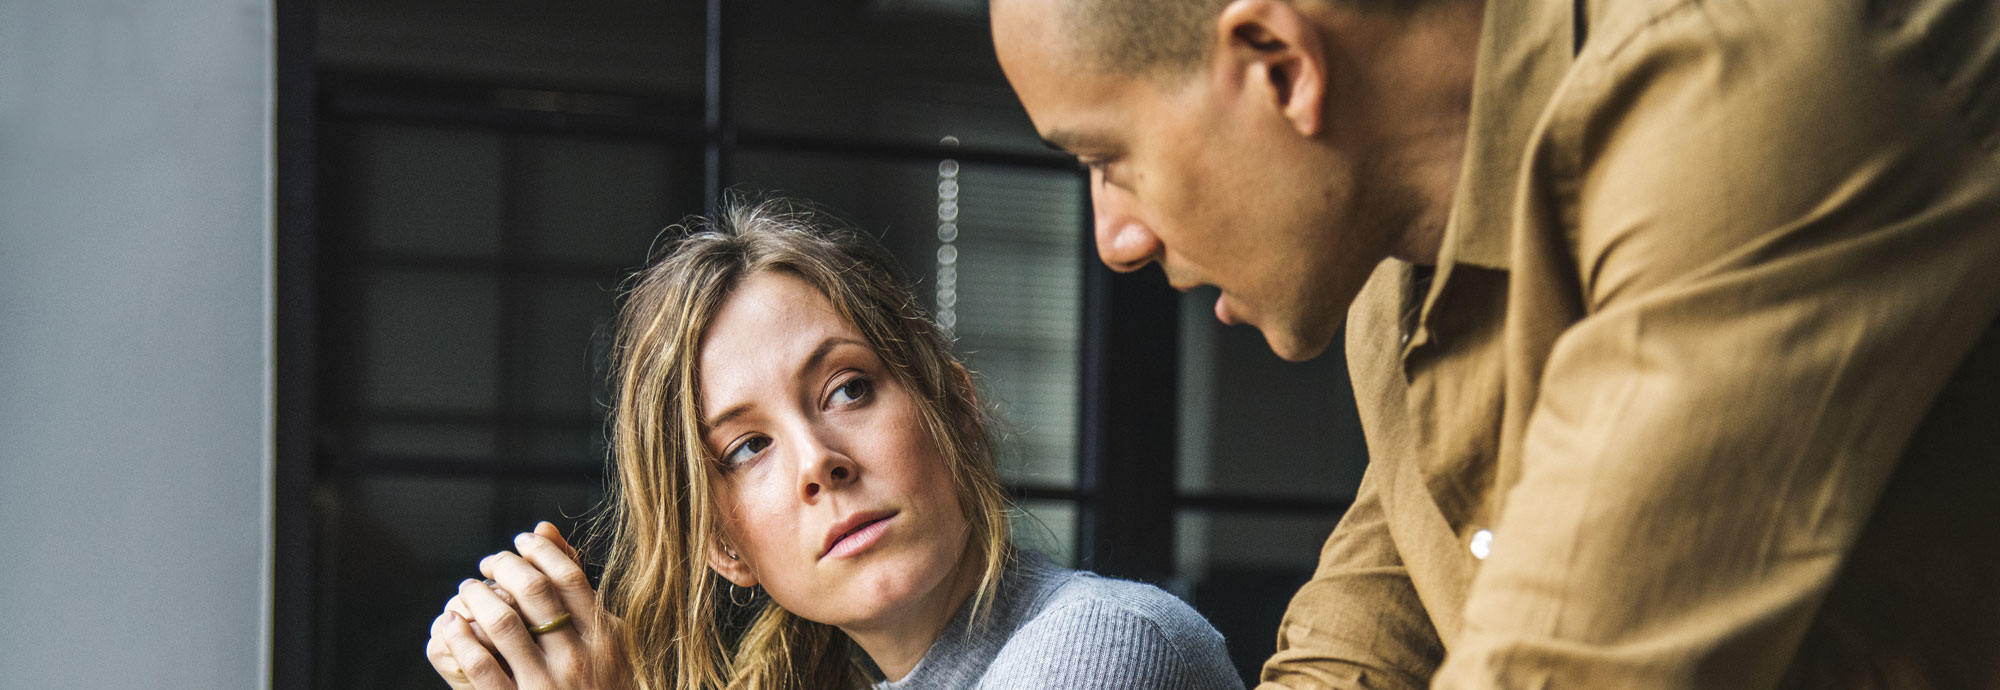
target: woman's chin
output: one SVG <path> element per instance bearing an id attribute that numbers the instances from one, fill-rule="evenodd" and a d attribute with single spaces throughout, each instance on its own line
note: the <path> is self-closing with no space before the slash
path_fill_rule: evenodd
<path id="1" fill-rule="evenodd" d="M 940 598 L 951 569 L 947 567 L 920 567 L 904 559 L 883 557 L 855 563 L 853 568 L 807 606 L 790 610 L 809 619 L 844 628 L 872 628 L 898 624 L 913 613 L 930 608 L 926 603 Z"/>

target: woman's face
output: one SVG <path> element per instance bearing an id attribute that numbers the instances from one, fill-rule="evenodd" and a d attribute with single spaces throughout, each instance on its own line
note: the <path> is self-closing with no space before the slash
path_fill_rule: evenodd
<path id="1" fill-rule="evenodd" d="M 890 624 L 901 609 L 944 596 L 952 575 L 967 553 L 969 529 L 936 445 L 923 426 L 916 398 L 895 380 L 860 332 L 836 314 L 829 300 L 792 274 L 766 271 L 747 277 L 721 307 L 701 344 L 699 367 L 706 443 L 724 468 L 710 470 L 722 513 L 724 547 L 736 555 L 709 554 L 716 569 L 738 585 L 761 584 L 776 603 L 809 620 L 845 627 Z"/>

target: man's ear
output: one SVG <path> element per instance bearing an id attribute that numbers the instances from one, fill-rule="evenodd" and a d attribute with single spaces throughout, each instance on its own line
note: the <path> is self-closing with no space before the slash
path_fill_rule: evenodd
<path id="1" fill-rule="evenodd" d="M 755 587 L 758 583 L 758 579 L 747 563 L 742 560 L 740 551 L 726 545 L 721 538 L 710 540 L 707 557 L 708 563 L 712 570 L 739 587 Z"/>
<path id="2" fill-rule="evenodd" d="M 1321 131 L 1328 74 L 1326 46 L 1315 22 L 1284 0 L 1235 0 L 1224 8 L 1218 19 L 1214 57 L 1231 72 L 1230 80 L 1239 82 L 1245 93 L 1276 109 L 1301 135 L 1314 136 Z"/>

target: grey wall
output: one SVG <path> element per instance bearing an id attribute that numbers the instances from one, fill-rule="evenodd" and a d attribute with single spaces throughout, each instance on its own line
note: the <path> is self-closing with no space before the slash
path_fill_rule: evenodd
<path id="1" fill-rule="evenodd" d="M 269 611 L 270 329 L 271 9 L 269 0 L 0 0 L 0 531 L 0 688 L 209 689 L 265 687 Z"/>

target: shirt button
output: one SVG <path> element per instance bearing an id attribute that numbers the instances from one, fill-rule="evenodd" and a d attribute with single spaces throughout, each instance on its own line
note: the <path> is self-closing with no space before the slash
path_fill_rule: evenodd
<path id="1" fill-rule="evenodd" d="M 1469 547 L 1471 553 L 1476 559 L 1485 560 L 1490 554 L 1493 535 L 1491 531 L 1486 529 L 1481 529 L 1472 536 Z"/>
<path id="2" fill-rule="evenodd" d="M 1411 340 L 1412 334 L 1406 331 L 1401 334 L 1400 339 L 1401 344 L 1407 346 Z"/>

